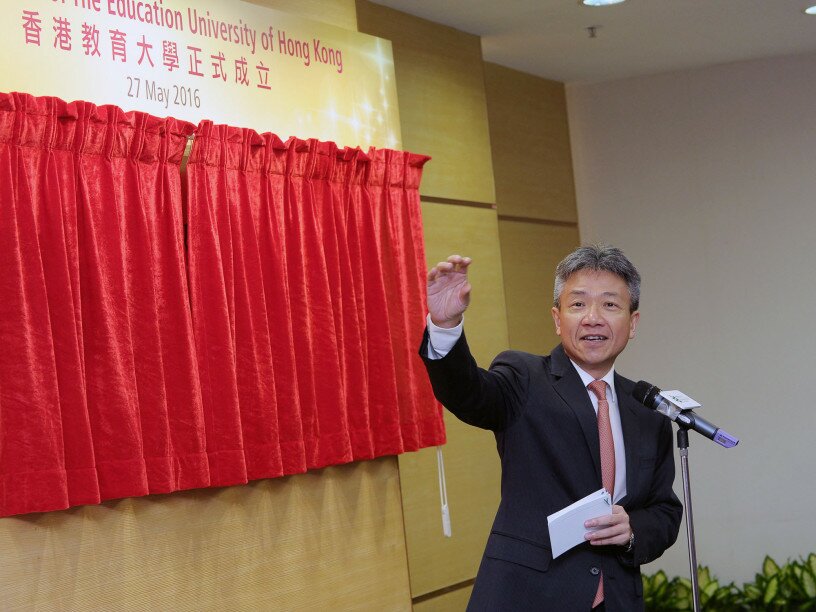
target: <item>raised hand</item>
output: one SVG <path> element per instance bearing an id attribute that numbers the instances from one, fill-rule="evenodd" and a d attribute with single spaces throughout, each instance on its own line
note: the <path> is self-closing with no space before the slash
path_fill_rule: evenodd
<path id="1" fill-rule="evenodd" d="M 458 255 L 451 255 L 445 262 L 441 262 L 429 270 L 427 278 L 427 291 L 428 309 L 433 323 L 439 327 L 448 328 L 456 327 L 462 319 L 462 315 L 470 303 L 471 286 L 467 277 L 467 269 L 471 262 L 471 258 Z"/>

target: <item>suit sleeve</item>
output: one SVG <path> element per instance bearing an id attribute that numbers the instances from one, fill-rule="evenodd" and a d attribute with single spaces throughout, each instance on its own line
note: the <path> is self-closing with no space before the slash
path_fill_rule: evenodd
<path id="1" fill-rule="evenodd" d="M 429 339 L 427 329 L 419 352 L 427 370 L 435 396 L 447 409 L 464 422 L 485 429 L 496 431 L 503 430 L 519 415 L 526 396 L 529 378 L 528 370 L 519 356 L 509 350 L 497 356 L 488 370 L 479 368 L 470 352 L 464 332 L 449 353 L 441 359 L 429 359 L 427 349 Z"/>
<path id="2" fill-rule="evenodd" d="M 638 508 L 629 510 L 630 525 L 635 535 L 635 543 L 631 552 L 620 554 L 622 563 L 631 566 L 638 566 L 655 560 L 677 540 L 683 510 L 682 505 L 672 489 L 675 473 L 674 455 L 672 444 L 672 430 L 670 422 L 666 419 L 661 428 L 654 475 L 647 500 Z"/>

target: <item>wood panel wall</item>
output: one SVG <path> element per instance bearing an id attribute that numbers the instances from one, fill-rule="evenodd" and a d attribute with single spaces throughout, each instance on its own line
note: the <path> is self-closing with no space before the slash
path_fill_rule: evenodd
<path id="1" fill-rule="evenodd" d="M 553 301 L 554 270 L 559 260 L 579 245 L 579 238 L 565 91 L 564 84 L 543 79 L 490 63 L 484 63 L 485 83 L 496 190 L 510 344 L 512 348 L 546 355 L 558 342 L 550 312 Z"/>
<path id="2" fill-rule="evenodd" d="M 492 433 L 463 424 L 449 413 L 445 413 L 448 442 L 443 449 L 453 538 L 443 536 L 435 448 L 400 456 L 399 460 L 412 595 L 417 598 L 457 585 L 465 586 L 474 578 L 499 501 L 500 473 L 497 451 Z M 486 368 L 495 354 L 507 347 L 507 331 L 504 313 L 504 296 L 496 214 L 494 210 L 456 205 L 423 203 L 423 216 L 427 255 L 429 266 L 455 252 L 469 253 L 474 259 L 469 275 L 475 288 L 471 305 L 465 317 L 469 343 L 478 362 Z"/>
<path id="3" fill-rule="evenodd" d="M 403 146 L 407 150 L 432 156 L 433 162 L 426 166 L 420 190 L 422 196 L 493 204 L 495 199 L 480 38 L 363 0 L 357 2 L 358 31 L 392 40 Z"/>
<path id="4" fill-rule="evenodd" d="M 249 485 L 126 499 L 50 513 L 0 519 L 0 610 L 15 610 L 407 610 L 410 606 L 396 458 L 389 458 L 329 468 L 294 476 L 253 482 Z"/>

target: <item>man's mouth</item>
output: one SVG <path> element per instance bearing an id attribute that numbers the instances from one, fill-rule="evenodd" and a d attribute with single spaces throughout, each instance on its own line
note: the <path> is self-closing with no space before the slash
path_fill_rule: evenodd
<path id="1" fill-rule="evenodd" d="M 608 339 L 608 337 L 603 335 L 586 335 L 581 337 L 581 340 L 589 342 L 600 342 L 604 341 Z"/>

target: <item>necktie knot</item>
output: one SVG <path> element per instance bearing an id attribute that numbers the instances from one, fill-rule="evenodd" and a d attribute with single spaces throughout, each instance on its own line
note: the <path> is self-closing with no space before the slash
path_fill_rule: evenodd
<path id="1" fill-rule="evenodd" d="M 602 380 L 596 380 L 588 385 L 588 388 L 595 394 L 599 401 L 606 401 L 606 382 Z"/>

